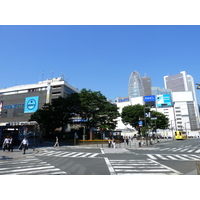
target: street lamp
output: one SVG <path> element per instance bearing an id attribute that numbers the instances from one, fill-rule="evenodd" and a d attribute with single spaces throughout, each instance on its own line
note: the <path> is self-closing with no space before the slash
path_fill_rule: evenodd
<path id="1" fill-rule="evenodd" d="M 187 135 L 187 129 L 186 124 L 190 122 L 185 122 L 185 130 Z"/>
<path id="2" fill-rule="evenodd" d="M 197 87 L 197 89 L 200 89 L 200 84 L 196 83 Z"/>
<path id="3" fill-rule="evenodd" d="M 150 107 L 144 107 L 144 123 L 145 121 L 144 125 L 146 138 L 146 144 L 148 147 L 148 143 L 146 129 L 146 114 L 145 110 L 148 109 L 150 109 Z"/>

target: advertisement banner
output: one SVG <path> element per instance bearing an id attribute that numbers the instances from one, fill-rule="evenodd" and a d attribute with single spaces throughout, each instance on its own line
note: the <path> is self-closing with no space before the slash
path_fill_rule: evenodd
<path id="1" fill-rule="evenodd" d="M 172 106 L 171 97 L 171 95 L 170 94 L 166 94 L 164 95 L 157 95 L 157 106 L 159 107 L 168 106 Z"/>
<path id="2" fill-rule="evenodd" d="M 34 96 L 36 97 L 28 97 L 25 99 L 24 112 L 25 113 L 32 113 L 38 110 L 39 98 L 39 96 Z"/>

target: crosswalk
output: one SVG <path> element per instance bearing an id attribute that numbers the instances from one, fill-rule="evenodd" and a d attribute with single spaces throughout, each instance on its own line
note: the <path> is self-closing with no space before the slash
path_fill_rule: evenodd
<path id="1" fill-rule="evenodd" d="M 200 161 L 200 157 L 199 155 L 187 154 L 175 154 L 169 155 L 171 154 L 147 154 L 148 157 L 153 160 L 166 160 L 181 161 Z"/>
<path id="2" fill-rule="evenodd" d="M 111 175 L 177 175 L 181 174 L 181 173 L 169 167 L 157 162 L 156 161 L 151 159 L 143 160 L 109 160 L 108 158 L 104 158 L 109 170 Z"/>
<path id="3" fill-rule="evenodd" d="M 173 148 L 161 148 L 157 147 L 159 148 L 150 147 L 146 147 L 144 148 L 140 148 L 136 150 L 147 151 L 145 150 L 152 151 L 159 151 L 164 152 L 162 151 L 174 152 L 178 152 L 182 153 L 183 152 L 188 153 L 192 153 L 199 154 L 200 153 L 200 149 L 199 148 L 189 147 Z"/>
<path id="4" fill-rule="evenodd" d="M 40 160 L 40 159 L 33 157 L 26 157 L 28 158 L 23 158 L 16 160 L 1 160 L 0 163 L 0 175 L 66 175 L 67 173 L 51 165 L 46 162 Z"/>
<path id="5" fill-rule="evenodd" d="M 72 152 L 62 151 L 48 150 L 44 150 L 44 151 L 36 155 L 39 156 L 52 156 L 64 158 L 66 157 L 79 158 L 95 158 L 98 154 L 99 156 L 99 153 L 95 153 L 81 152 Z"/>

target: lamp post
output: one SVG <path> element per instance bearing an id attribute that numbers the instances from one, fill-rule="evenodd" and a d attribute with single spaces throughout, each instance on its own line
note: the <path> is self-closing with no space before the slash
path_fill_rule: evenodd
<path id="1" fill-rule="evenodd" d="M 144 123 L 145 121 L 144 125 L 146 138 L 146 144 L 148 147 L 148 143 L 146 129 L 146 114 L 145 110 L 148 109 L 150 109 L 150 107 L 144 107 Z"/>
<path id="2" fill-rule="evenodd" d="M 187 135 L 187 129 L 186 124 L 190 122 L 185 122 L 185 130 Z"/>
<path id="3" fill-rule="evenodd" d="M 197 89 L 200 89 L 200 84 L 196 83 L 197 87 Z"/>

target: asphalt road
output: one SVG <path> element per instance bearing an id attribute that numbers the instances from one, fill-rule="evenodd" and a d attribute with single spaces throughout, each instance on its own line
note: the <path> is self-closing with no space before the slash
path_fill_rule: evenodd
<path id="1" fill-rule="evenodd" d="M 27 153 L 26 155 L 18 157 L 12 157 L 13 153 L 7 153 L 0 161 L 0 175 L 7 174 L 27 174 L 32 175 L 43 174 L 66 175 L 139 175 L 137 174 L 145 175 L 149 174 L 154 175 L 197 175 L 196 162 L 200 162 L 200 139 L 190 139 L 182 141 L 170 141 L 162 143 L 159 143 L 151 147 L 133 148 L 108 148 L 75 146 L 47 147 L 37 148 L 35 152 Z"/>

